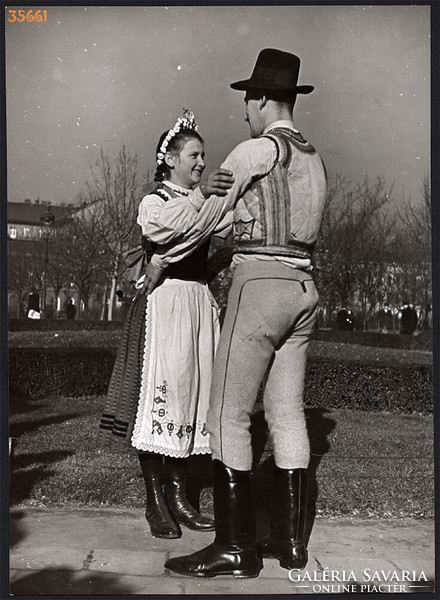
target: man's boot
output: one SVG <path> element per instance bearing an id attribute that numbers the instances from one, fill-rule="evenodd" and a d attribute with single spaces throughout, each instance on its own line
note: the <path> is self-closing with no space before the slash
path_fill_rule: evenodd
<path id="1" fill-rule="evenodd" d="M 278 559 L 281 567 L 288 569 L 302 569 L 307 565 L 308 555 L 305 540 L 305 533 L 307 510 L 307 500 L 308 474 L 307 469 L 281 469 L 275 466 L 273 479 L 272 498 L 272 504 L 270 520 L 270 534 L 261 540 L 263 557 Z"/>
<path id="2" fill-rule="evenodd" d="M 146 489 L 146 511 L 145 515 L 150 527 L 151 533 L 154 537 L 164 538 L 168 539 L 173 538 L 180 538 L 182 534 L 179 525 L 173 520 L 168 508 L 163 490 L 163 458 L 161 455 L 152 453 L 139 453 L 139 459 Z"/>
<path id="3" fill-rule="evenodd" d="M 213 543 L 200 551 L 190 555 L 170 559 L 164 564 L 166 568 L 179 574 L 197 577 L 213 577 L 217 575 L 232 575 L 238 578 L 246 578 L 257 577 L 263 565 L 261 556 L 257 550 L 256 537 L 256 518 L 252 497 L 249 471 L 238 471 L 228 467 L 218 460 L 213 460 L 214 488 L 214 512 L 216 536 Z"/>
<path id="4" fill-rule="evenodd" d="M 168 507 L 172 516 L 179 524 L 184 525 L 190 529 L 195 530 L 211 531 L 215 529 L 214 520 L 211 518 L 200 514 L 189 502 L 186 495 L 187 459 L 165 457 L 164 474 L 164 486 Z"/>

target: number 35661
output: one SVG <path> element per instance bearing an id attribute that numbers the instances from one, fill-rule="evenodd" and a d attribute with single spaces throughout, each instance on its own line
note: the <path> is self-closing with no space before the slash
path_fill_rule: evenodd
<path id="1" fill-rule="evenodd" d="M 46 22 L 47 18 L 47 10 L 38 10 L 35 12 L 32 10 L 24 11 L 26 10 L 9 10 L 9 22 L 25 22 L 23 21 L 32 22 Z"/>

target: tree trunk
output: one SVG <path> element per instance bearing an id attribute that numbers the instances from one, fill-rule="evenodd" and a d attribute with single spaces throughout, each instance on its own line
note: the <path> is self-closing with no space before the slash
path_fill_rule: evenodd
<path id="1" fill-rule="evenodd" d="M 78 301 L 77 314 L 77 318 L 78 320 L 81 319 L 82 314 L 83 294 L 83 290 L 81 287 L 78 291 Z"/>
<path id="2" fill-rule="evenodd" d="M 62 285 L 58 285 L 60 286 L 54 286 L 54 303 L 53 318 L 56 319 L 58 318 L 58 301 L 60 290 L 61 292 Z"/>
<path id="3" fill-rule="evenodd" d="M 113 308 L 117 282 L 117 275 L 119 268 L 119 256 L 115 261 L 113 273 L 112 277 L 110 293 L 108 309 L 108 320 L 110 321 L 112 320 Z"/>
<path id="4" fill-rule="evenodd" d="M 111 321 L 112 319 L 114 301 L 116 289 L 117 279 L 115 275 L 113 275 L 111 283 L 110 296 L 109 295 L 108 314 L 108 320 Z"/>
<path id="5" fill-rule="evenodd" d="M 108 284 L 106 283 L 104 287 L 104 289 L 102 297 L 102 304 L 100 320 L 103 321 L 105 316 L 106 308 L 107 296 Z"/>

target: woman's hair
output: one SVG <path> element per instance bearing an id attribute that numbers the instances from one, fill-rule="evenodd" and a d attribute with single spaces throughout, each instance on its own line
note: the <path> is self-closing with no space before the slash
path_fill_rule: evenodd
<path id="1" fill-rule="evenodd" d="M 204 141 L 200 135 L 193 129 L 182 129 L 173 136 L 169 141 L 165 150 L 177 156 L 180 153 L 188 139 L 195 139 L 204 144 Z M 157 167 L 154 179 L 157 183 L 163 181 L 168 171 L 168 167 L 164 159 Z M 156 149 L 156 156 L 159 154 L 161 147 L 169 132 L 167 129 L 160 137 Z"/>

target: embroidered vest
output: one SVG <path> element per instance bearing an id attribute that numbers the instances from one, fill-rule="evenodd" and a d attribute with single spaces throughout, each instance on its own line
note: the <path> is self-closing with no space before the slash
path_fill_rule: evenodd
<path id="1" fill-rule="evenodd" d="M 300 134 L 285 128 L 278 128 L 263 136 L 274 141 L 277 147 L 277 160 L 270 172 L 254 182 L 237 202 L 234 212 L 233 251 L 241 253 L 257 253 L 287 256 L 301 258 L 310 258 L 316 243 L 321 223 L 326 194 L 326 177 L 325 168 L 319 154 Z"/>
<path id="2" fill-rule="evenodd" d="M 210 244 L 209 238 L 206 242 L 199 247 L 190 255 L 175 263 L 170 263 L 163 274 L 170 278 L 176 278 L 186 280 L 198 280 L 205 281 L 207 277 L 207 270 L 206 266 Z M 169 188 L 165 190 L 160 185 L 153 193 L 159 196 L 166 202 L 172 198 L 179 197 L 179 193 Z M 147 255 L 147 260 L 150 260 L 157 247 L 157 244 L 150 242 L 143 235 L 142 243 L 144 251 Z"/>

